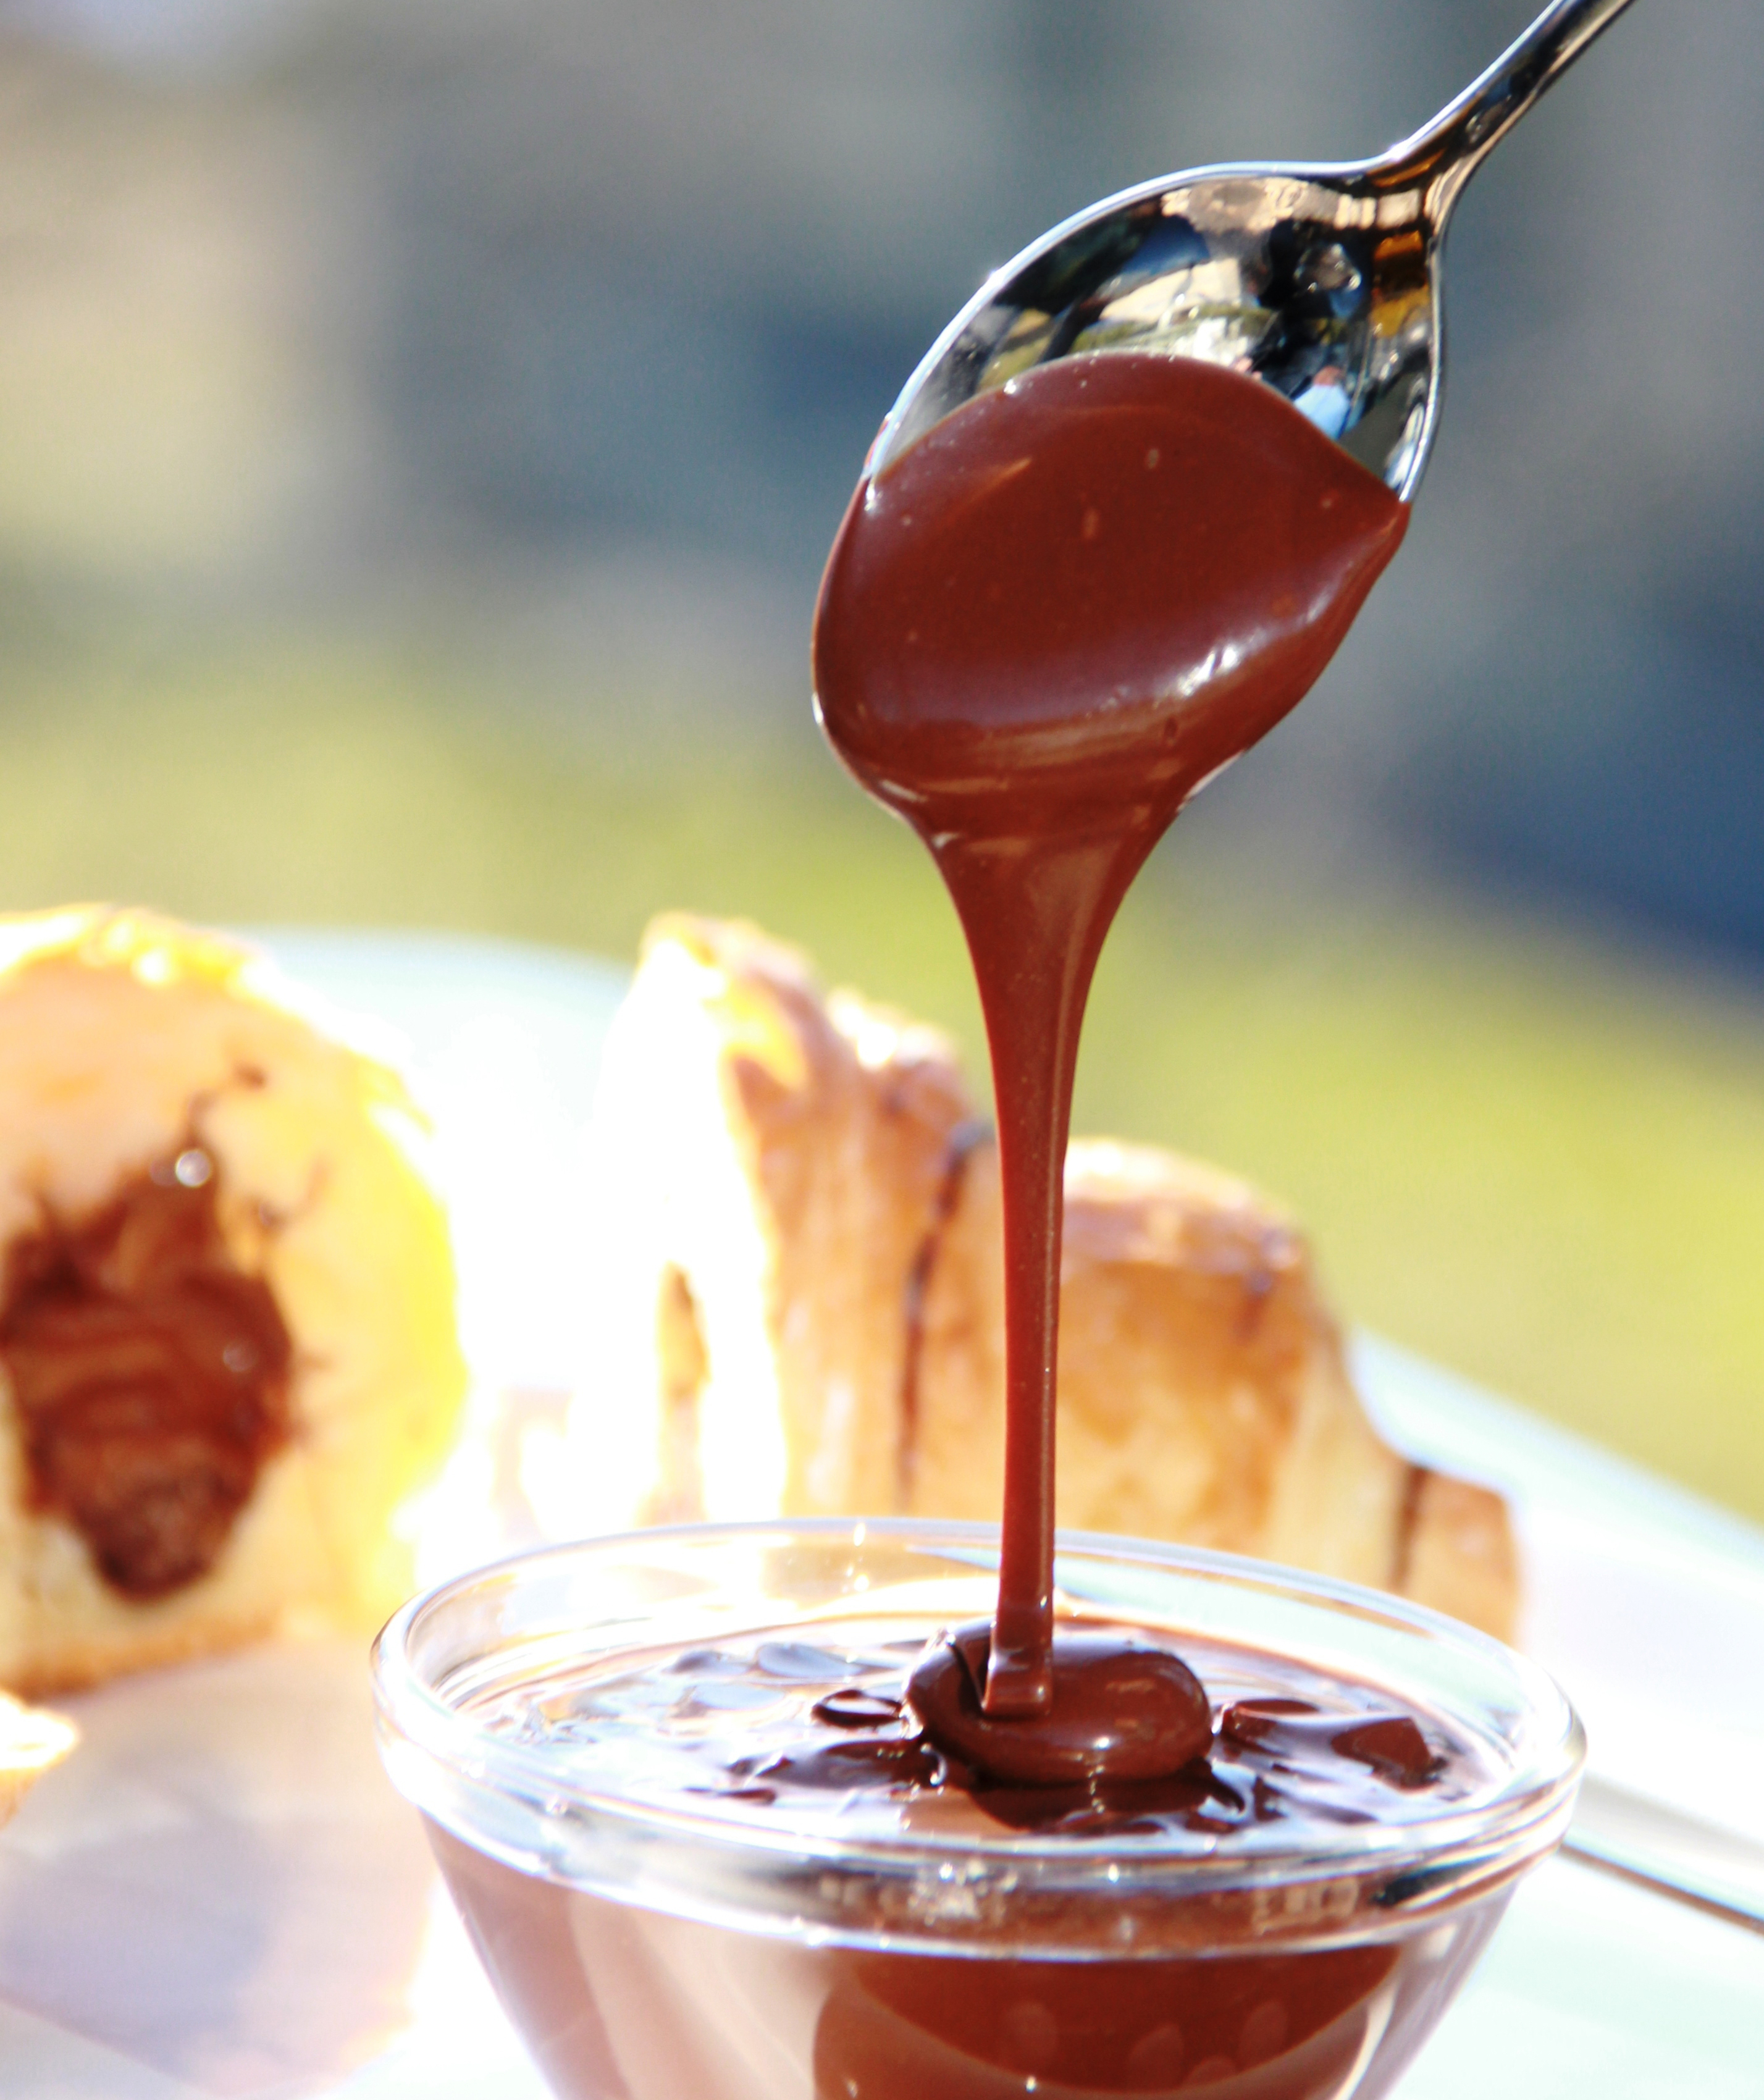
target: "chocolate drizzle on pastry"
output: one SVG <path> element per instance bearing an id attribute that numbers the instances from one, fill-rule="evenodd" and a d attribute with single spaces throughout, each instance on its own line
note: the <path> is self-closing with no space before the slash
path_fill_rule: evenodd
<path id="1" fill-rule="evenodd" d="M 1421 1520 L 1422 1501 L 1431 1469 L 1411 1462 L 1405 1475 L 1393 1547 L 1392 1562 L 1388 1586 L 1400 1594 L 1406 1590 L 1412 1569 L 1416 1538 Z"/>
<path id="2" fill-rule="evenodd" d="M 959 1204 L 969 1162 L 977 1148 L 993 1139 L 993 1127 L 986 1118 L 974 1117 L 959 1122 L 950 1136 L 930 1220 L 906 1277 L 903 1306 L 906 1333 L 903 1348 L 897 1485 L 900 1507 L 911 1507 L 919 1444 L 920 1385 L 925 1336 L 925 1309 L 931 1282 L 949 1228 Z"/>
<path id="3" fill-rule="evenodd" d="M 45 1205 L 39 1229 L 19 1237 L 7 1251 L 0 1304 L 0 1355 L 11 1383 L 34 1507 L 60 1514 L 78 1530 L 110 1588 L 143 1600 L 168 1595 L 205 1574 L 218 1560 L 267 1460 L 289 1440 L 291 1339 L 267 1282 L 240 1268 L 220 1225 L 221 1167 L 192 1127 L 171 1153 L 121 1183 L 107 1202 L 81 1217 L 62 1217 Z"/>

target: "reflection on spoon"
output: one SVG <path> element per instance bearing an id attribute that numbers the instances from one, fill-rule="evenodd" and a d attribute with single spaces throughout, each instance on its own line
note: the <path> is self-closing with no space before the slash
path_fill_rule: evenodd
<path id="1" fill-rule="evenodd" d="M 1441 251 L 1449 216 L 1470 176 L 1496 144 L 1629 1 L 1557 0 L 1483 76 L 1413 135 L 1374 159 L 1329 166 L 1226 165 L 1168 175 L 1113 196 L 1052 230 L 992 276 L 937 339 L 885 421 L 868 461 L 871 477 L 957 406 L 1034 367 L 1080 352 L 1128 348 L 1231 367 L 1265 381 L 1405 501 L 1418 486 L 1436 431 L 1443 374 Z"/>

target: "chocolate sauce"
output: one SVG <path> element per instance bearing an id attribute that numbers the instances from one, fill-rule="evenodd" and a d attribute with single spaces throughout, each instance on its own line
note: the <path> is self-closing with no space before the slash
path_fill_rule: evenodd
<path id="1" fill-rule="evenodd" d="M 1032 1728 L 987 1712 L 982 1697 L 990 1660 L 990 1629 L 982 1622 L 942 1636 L 915 1670 L 909 1688 L 912 1707 L 934 1742 L 994 1781 L 1034 1787 L 1083 1786 L 1099 1776 L 1130 1781 L 1160 1778 L 1202 1755 L 1212 1745 L 1213 1723 L 1206 1693 L 1191 1668 L 1170 1651 L 1131 1642 L 1114 1630 L 1066 1631 L 1059 1638 L 1051 1705 Z"/>
<path id="2" fill-rule="evenodd" d="M 172 1155 L 125 1181 L 106 1204 L 77 1220 L 46 1211 L 38 1230 L 20 1236 L 8 1250 L 0 1305 L 0 1348 L 20 1423 L 33 1502 L 66 1517 L 82 1535 L 105 1582 L 124 1595 L 144 1599 L 168 1595 L 213 1567 L 268 1457 L 288 1441 L 291 1339 L 267 1282 L 242 1271 L 230 1254 L 219 1223 L 219 1167 L 192 1134 Z"/>
<path id="3" fill-rule="evenodd" d="M 1405 1938 L 1290 1952 L 1224 1948 L 1203 1956 L 1059 1961 L 1022 1952 L 977 1961 L 751 1933 L 608 1900 L 506 1866 L 430 1823 L 430 1841 L 503 2002 L 562 2100 L 1110 2100 L 1219 2091 L 1237 2100 L 1320 2100 L 1387 2093 L 1498 1921 L 1506 1892 Z"/>
<path id="4" fill-rule="evenodd" d="M 1141 1962 L 1003 1965 L 984 1992 L 974 1990 L 966 1965 L 926 1957 L 852 1958 L 822 2010 L 815 2035 L 816 2094 L 831 2100 L 927 2100 L 927 2096 L 1052 2093 L 1098 2100 L 1105 2095 L 1160 2093 L 1253 2076 L 1255 2100 L 1290 2100 L 1344 2089 L 1374 2005 L 1391 1997 L 1402 1950 L 1374 1945 L 1284 1957 L 1230 1958 L 1177 1966 Z"/>
<path id="5" fill-rule="evenodd" d="M 1502 1899 L 1389 1929 L 1379 1878 L 1316 1878 L 1343 1824 L 1416 1825 L 1484 1798 L 1498 1775 L 1479 1745 L 1431 1714 L 1301 1660 L 1194 1634 L 1182 1646 L 1216 1692 L 1199 1749 L 1175 1773 L 1139 1780 L 1079 1771 L 1069 1785 L 1014 1784 L 972 1769 L 921 1729 L 905 1696 L 925 1622 L 852 1617 L 801 1630 L 566 1664 L 465 1702 L 475 1727 L 542 1755 L 559 1789 L 800 1850 L 805 1876 L 845 1846 L 904 1848 L 920 1873 L 853 1894 L 849 1942 L 747 1932 L 600 1897 L 502 1864 L 431 1824 L 436 1852 L 503 1998 L 559 2092 L 585 2100 L 747 2100 L 760 2091 L 807 2100 L 990 2100 L 1045 2091 L 1081 2099 L 1181 2090 L 1255 2073 L 1255 2100 L 1325 2100 L 1361 2072 L 1381 2092 L 1492 1926 Z M 1202 1893 L 1186 1925 L 1166 1897 L 1157 1912 L 1162 1952 L 1121 1939 L 1061 1953 L 1059 1904 L 1029 1897 L 1015 1930 L 959 1900 L 967 1864 L 1019 1841 L 1095 1847 L 1096 1864 L 1243 1856 L 1253 1885 L 1257 1856 L 1301 1866 L 1243 1916 Z M 922 1951 L 922 1905 L 944 1915 L 982 1939 L 977 1960 Z M 1118 1653 L 1122 1628 L 1077 1624 L 1056 1678 L 1056 1716 L 1069 1655 Z M 1160 1657 L 1188 1674 L 1154 1627 L 1127 1630 L 1140 1667 Z M 1039 1731 L 993 1723 L 1018 1742 Z"/>
<path id="6" fill-rule="evenodd" d="M 862 784 L 913 824 L 937 858 L 967 934 L 991 1047 L 1003 1198 L 1008 1415 L 1001 1581 L 980 1702 L 989 1719 L 1023 1723 L 1012 1765 L 1034 1762 L 1040 1721 L 1073 1706 L 1057 1695 L 1052 1603 L 1053 1454 L 1062 1169 L 1082 1012 L 1105 933 L 1135 873 L 1184 802 L 1274 725 L 1309 690 L 1403 536 L 1406 507 L 1262 382 L 1191 360 L 1110 352 L 1043 364 L 966 404 L 857 490 L 822 582 L 813 646 L 818 711 L 834 748 Z M 1085 1666 L 1086 1697 L 1104 1722 L 1119 1689 L 1093 1657 Z M 1187 1755 L 1180 1724 L 1165 1743 L 1166 1770 Z M 1065 1753 L 1050 1749 L 1043 1776 L 1061 1777 Z"/>
<path id="7" fill-rule="evenodd" d="M 890 1842 L 930 1829 L 981 1839 L 1001 1826 L 1108 1838 L 1148 1833 L 1184 1850 L 1189 1838 L 1303 1849 L 1306 1826 L 1426 1821 L 1488 1781 L 1475 1746 L 1375 1687 L 1328 1675 L 1303 1661 L 1191 1633 L 1180 1657 L 1157 1629 L 1063 1620 L 1053 1716 L 1045 1727 L 989 1719 L 979 1708 L 972 1648 L 987 1638 L 985 1625 L 927 1640 L 924 1626 L 857 1619 L 829 1628 L 826 1641 L 758 1635 L 589 1664 L 472 1702 L 473 1720 L 495 1737 L 544 1749 L 560 1776 L 599 1796 L 674 1808 L 690 1798 L 702 1813 L 783 1819 L 806 1846 L 823 1838 Z M 924 1715 L 928 1680 L 960 1711 Z M 1087 1669 L 1108 1672 L 1106 1712 L 1084 1682 Z M 1093 1740 L 1098 1729 L 1118 1737 L 1124 1753 L 1109 1759 Z M 1184 1754 L 1172 1770 L 1167 1746 L 1179 1739 Z"/>

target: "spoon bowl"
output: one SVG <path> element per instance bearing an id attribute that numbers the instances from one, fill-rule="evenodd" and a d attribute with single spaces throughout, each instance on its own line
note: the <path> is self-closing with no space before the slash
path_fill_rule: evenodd
<path id="1" fill-rule="evenodd" d="M 1421 130 L 1374 159 L 1329 166 L 1225 165 L 1164 176 L 1110 197 L 1052 229 L 990 277 L 933 346 L 881 428 L 866 466 L 871 478 L 955 408 L 1034 366 L 1070 355 L 1122 350 L 1197 359 L 1245 371 L 1273 387 L 1405 501 L 1419 485 L 1437 427 L 1443 381 L 1442 249 L 1449 216 L 1468 179 L 1494 146 L 1629 1 L 1556 0 L 1493 65 Z"/>

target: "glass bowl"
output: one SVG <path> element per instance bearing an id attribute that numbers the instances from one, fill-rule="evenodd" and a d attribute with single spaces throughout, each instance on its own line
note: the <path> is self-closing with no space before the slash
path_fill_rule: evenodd
<path id="1" fill-rule="evenodd" d="M 695 1789 L 668 1727 L 572 1726 L 580 1690 L 648 1663 L 691 1668 L 761 1637 L 792 1648 L 899 1647 L 989 1612 L 996 1586 L 996 1533 L 971 1524 L 831 1520 L 663 1529 L 540 1551 L 452 1582 L 406 1606 L 381 1635 L 373 1659 L 381 1748 L 394 1782 L 424 1815 L 443 1870 L 501 1997 L 558 2093 L 574 2100 L 1081 2100 L 1102 2095 L 1201 2092 L 1222 2100 L 1360 2100 L 1387 2090 L 1431 2029 L 1493 1929 L 1519 1876 L 1553 1849 L 1567 1823 L 1584 1750 L 1579 1723 L 1559 1690 L 1522 1657 L 1458 1623 L 1374 1592 L 1228 1555 L 1063 1534 L 1056 1566 L 1061 1613 L 1122 1624 L 1192 1654 L 1229 1654 L 1397 1703 L 1457 1748 L 1461 1780 L 1445 1795 L 1390 1788 L 1388 1813 L 1319 1820 L 1253 1820 L 1225 1834 L 1118 1816 L 1098 1830 L 994 1820 L 946 1789 L 792 1796 L 786 1811 L 755 1791 Z"/>

